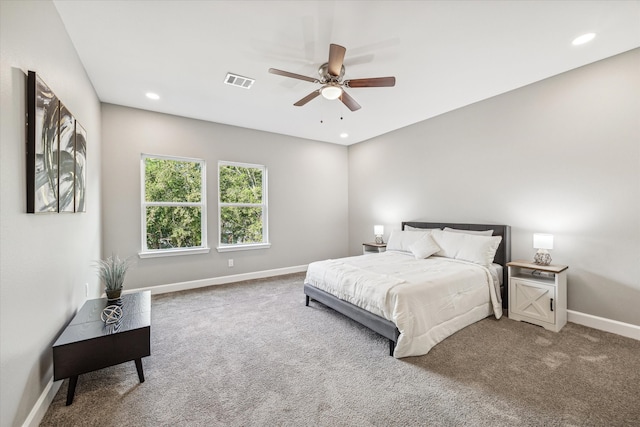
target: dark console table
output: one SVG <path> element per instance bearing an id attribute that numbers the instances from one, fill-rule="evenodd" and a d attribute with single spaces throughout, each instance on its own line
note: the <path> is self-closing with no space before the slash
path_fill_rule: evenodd
<path id="1" fill-rule="evenodd" d="M 64 330 L 53 346 L 54 381 L 70 378 L 66 405 L 72 404 L 79 375 L 129 361 L 135 361 L 140 383 L 144 382 L 144 376 L 141 357 L 150 356 L 151 291 L 137 293 L 125 294 L 115 303 L 122 308 L 123 314 L 117 323 L 107 325 L 101 319 L 102 310 L 108 305 L 107 298 L 88 300 Z"/>

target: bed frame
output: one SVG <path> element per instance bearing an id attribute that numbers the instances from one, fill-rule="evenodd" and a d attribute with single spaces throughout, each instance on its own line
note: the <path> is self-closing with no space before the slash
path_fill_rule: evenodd
<path id="1" fill-rule="evenodd" d="M 389 353 L 392 357 L 400 333 L 394 323 L 323 291 L 304 283 L 304 292 L 306 296 L 305 306 L 309 306 L 310 300 L 315 300 L 365 326 L 389 340 Z M 502 305 L 505 310 L 508 306 L 508 269 L 506 264 L 511 260 L 511 250 L 510 225 L 441 223 L 427 222 L 402 222 L 402 231 L 407 226 L 429 229 L 436 228 L 442 229 L 446 227 L 468 230 L 483 231 L 493 229 L 493 236 L 502 236 L 502 240 L 496 252 L 494 262 L 503 266 Z"/>

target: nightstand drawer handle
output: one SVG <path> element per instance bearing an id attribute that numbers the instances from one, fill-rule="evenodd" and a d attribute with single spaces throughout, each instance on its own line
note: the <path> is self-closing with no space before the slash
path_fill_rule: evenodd
<path id="1" fill-rule="evenodd" d="M 553 305 L 553 301 L 554 301 L 552 297 L 550 300 L 550 311 L 554 311 Z"/>

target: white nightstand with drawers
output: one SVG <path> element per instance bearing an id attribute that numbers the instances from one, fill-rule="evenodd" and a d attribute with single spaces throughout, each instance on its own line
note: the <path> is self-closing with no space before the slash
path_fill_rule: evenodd
<path id="1" fill-rule="evenodd" d="M 380 253 L 385 252 L 387 244 L 385 243 L 364 243 L 362 244 L 363 248 L 363 254 Z"/>
<path id="2" fill-rule="evenodd" d="M 567 321 L 567 279 L 566 275 L 568 266 L 562 265 L 540 265 L 520 260 L 508 262 L 509 291 L 508 295 L 509 303 L 509 318 L 538 325 L 555 332 L 560 331 Z"/>

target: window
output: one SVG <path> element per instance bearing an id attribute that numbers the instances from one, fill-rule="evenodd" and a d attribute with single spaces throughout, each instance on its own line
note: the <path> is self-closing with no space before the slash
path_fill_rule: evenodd
<path id="1" fill-rule="evenodd" d="M 219 184 L 219 239 L 218 252 L 233 250 L 254 249 L 271 247 L 268 241 L 267 212 L 267 172 L 265 166 L 248 164 L 225 162 L 219 162 L 218 168 Z"/>
<path id="2" fill-rule="evenodd" d="M 143 154 L 141 159 L 142 203 L 142 248 L 141 257 L 146 257 L 202 253 L 208 252 L 206 230 L 206 166 L 204 160 L 149 155 Z"/>

